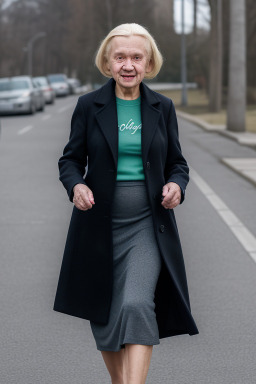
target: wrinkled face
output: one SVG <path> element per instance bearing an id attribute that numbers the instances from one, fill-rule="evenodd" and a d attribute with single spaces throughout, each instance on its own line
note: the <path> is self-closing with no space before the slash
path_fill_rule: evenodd
<path id="1" fill-rule="evenodd" d="M 131 36 L 116 36 L 112 39 L 110 49 L 108 55 L 107 68 L 116 82 L 117 86 L 128 89 L 138 88 L 146 73 L 151 71 L 152 65 L 150 60 L 149 62 L 149 45 L 147 40 L 141 36 L 133 35 Z"/>

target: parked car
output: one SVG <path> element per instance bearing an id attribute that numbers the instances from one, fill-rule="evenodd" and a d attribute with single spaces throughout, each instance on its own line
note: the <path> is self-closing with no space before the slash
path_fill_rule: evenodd
<path id="1" fill-rule="evenodd" d="M 76 94 L 80 92 L 81 84 L 81 82 L 76 78 L 68 78 L 68 82 L 70 91 L 70 94 Z"/>
<path id="2" fill-rule="evenodd" d="M 34 114 L 38 109 L 43 110 L 45 106 L 42 92 L 33 82 L 31 76 L 14 76 L 16 77 L 4 78 L 0 79 L 0 114 L 11 113 L 27 113 Z"/>
<path id="3" fill-rule="evenodd" d="M 40 86 L 36 81 L 32 79 L 33 86 L 36 94 L 36 98 L 37 102 L 36 107 L 37 110 L 43 111 L 45 107 L 45 103 L 44 94 Z"/>
<path id="4" fill-rule="evenodd" d="M 42 76 L 38 77 L 33 77 L 33 79 L 39 86 L 43 92 L 45 103 L 49 104 L 53 104 L 55 100 L 55 92 L 51 86 L 47 78 L 48 77 Z"/>
<path id="5" fill-rule="evenodd" d="M 47 80 L 48 79 L 52 88 L 54 89 L 56 96 L 65 96 L 69 95 L 69 87 L 67 79 L 67 76 L 64 74 L 50 74 L 48 75 L 47 76 Z"/>

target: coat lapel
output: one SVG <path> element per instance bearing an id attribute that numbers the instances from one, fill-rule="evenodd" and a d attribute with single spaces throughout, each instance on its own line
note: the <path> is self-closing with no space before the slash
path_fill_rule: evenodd
<path id="1" fill-rule="evenodd" d="M 112 154 L 116 169 L 117 169 L 118 151 L 118 127 L 117 112 L 115 96 L 115 82 L 111 78 L 101 89 L 101 90 L 94 102 L 100 107 L 96 113 L 96 117 L 97 121 L 108 144 Z"/>
<path id="2" fill-rule="evenodd" d="M 101 88 L 101 92 L 97 96 L 95 102 L 99 107 L 96 113 L 96 118 L 99 125 L 111 151 L 116 169 L 117 171 L 118 151 L 118 127 L 117 112 L 115 96 L 115 81 L 111 79 Z M 141 83 L 140 87 L 141 95 L 141 108 L 142 128 L 141 132 L 142 138 L 142 155 L 143 163 L 147 162 L 147 157 L 151 142 L 156 131 L 157 125 L 159 119 L 160 111 L 153 106 L 156 105 L 160 102 L 155 95 L 145 84 Z"/>
<path id="3" fill-rule="evenodd" d="M 141 108 L 142 128 L 141 132 L 142 138 L 141 136 L 142 142 L 142 154 L 143 164 L 147 163 L 147 158 L 150 147 L 152 140 L 157 128 L 160 112 L 155 106 L 161 102 L 155 97 L 155 94 L 144 84 L 142 82 L 140 87 L 141 93 Z"/>

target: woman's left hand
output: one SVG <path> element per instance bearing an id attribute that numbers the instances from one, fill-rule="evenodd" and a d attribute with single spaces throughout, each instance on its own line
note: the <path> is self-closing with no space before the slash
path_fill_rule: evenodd
<path id="1" fill-rule="evenodd" d="M 177 183 L 173 182 L 170 182 L 163 186 L 162 195 L 164 198 L 161 203 L 164 208 L 168 209 L 172 209 L 179 205 L 181 200 L 181 191 L 180 187 Z"/>

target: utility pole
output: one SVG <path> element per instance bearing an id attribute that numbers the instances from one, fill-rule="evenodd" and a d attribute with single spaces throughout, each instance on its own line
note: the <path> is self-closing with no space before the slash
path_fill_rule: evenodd
<path id="1" fill-rule="evenodd" d="M 185 6 L 184 1 L 186 0 L 181 0 L 181 13 L 182 17 L 181 24 L 181 75 L 182 89 L 181 102 L 181 106 L 187 106 L 187 78 L 186 57 L 186 49 L 185 28 Z"/>
<path id="2" fill-rule="evenodd" d="M 227 129 L 231 131 L 246 131 L 246 0 L 232 0 L 230 3 L 230 45 L 229 68 L 228 102 L 227 109 Z"/>
<path id="3" fill-rule="evenodd" d="M 193 15 L 194 21 L 193 26 L 194 42 L 196 42 L 197 38 L 197 16 L 198 16 L 197 12 L 198 4 L 198 0 L 193 0 Z"/>
<path id="4" fill-rule="evenodd" d="M 30 39 L 27 45 L 28 59 L 28 75 L 32 77 L 33 73 L 33 45 L 35 41 L 41 38 L 46 36 L 46 34 L 45 32 L 41 32 L 37 34 L 32 38 Z"/>

